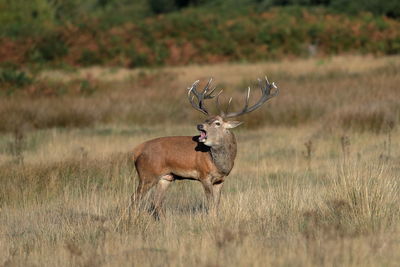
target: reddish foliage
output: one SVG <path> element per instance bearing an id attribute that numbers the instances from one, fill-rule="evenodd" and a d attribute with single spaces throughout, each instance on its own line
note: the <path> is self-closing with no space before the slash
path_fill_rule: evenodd
<path id="1" fill-rule="evenodd" d="M 46 63 L 63 62 L 74 66 L 100 64 L 114 66 L 132 67 L 164 64 L 173 65 L 180 65 L 192 63 L 212 63 L 241 60 L 254 61 L 274 58 L 302 56 L 308 55 L 307 47 L 312 44 L 318 45 L 318 55 L 355 52 L 379 54 L 391 54 L 400 52 L 400 21 L 363 14 L 356 17 L 348 17 L 344 15 L 315 12 L 305 9 L 296 15 L 280 12 L 278 8 L 270 11 L 249 16 L 238 16 L 225 19 L 213 14 L 199 14 L 187 11 L 180 18 L 161 15 L 147 19 L 140 24 L 127 23 L 102 32 L 97 22 L 89 22 L 84 28 L 69 24 L 55 30 L 58 37 L 54 42 L 63 41 L 67 48 L 67 52 Z M 0 38 L 0 62 L 11 62 L 21 65 L 35 62 L 31 54 L 44 39 L 40 37 L 17 40 Z"/>

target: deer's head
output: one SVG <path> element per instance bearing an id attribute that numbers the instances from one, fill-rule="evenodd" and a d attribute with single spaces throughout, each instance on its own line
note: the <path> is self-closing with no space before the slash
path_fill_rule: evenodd
<path id="1" fill-rule="evenodd" d="M 207 116 L 206 120 L 202 124 L 198 124 L 196 128 L 200 131 L 200 135 L 198 141 L 203 143 L 208 146 L 215 147 L 222 145 L 226 138 L 231 136 L 229 129 L 239 126 L 243 122 L 228 120 L 228 119 L 240 116 L 253 111 L 261 106 L 265 102 L 279 93 L 279 90 L 274 83 L 270 83 L 266 77 L 264 83 L 259 79 L 259 83 L 262 94 L 259 100 L 253 105 L 249 107 L 250 87 L 248 87 L 244 108 L 240 111 L 236 112 L 228 112 L 232 99 L 231 97 L 225 112 L 222 110 L 219 99 L 222 92 L 222 89 L 217 95 L 213 94 L 217 87 L 210 88 L 212 77 L 201 92 L 196 91 L 200 80 L 195 81 L 192 86 L 188 88 L 188 98 L 193 108 L 201 112 Z M 203 102 L 208 99 L 212 99 L 216 97 L 217 108 L 221 114 L 217 115 L 210 115 Z M 274 92 L 271 93 L 271 89 L 275 89 Z"/>

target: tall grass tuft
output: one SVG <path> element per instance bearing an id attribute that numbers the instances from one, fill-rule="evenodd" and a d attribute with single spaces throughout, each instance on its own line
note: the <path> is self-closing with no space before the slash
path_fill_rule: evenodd
<path id="1" fill-rule="evenodd" d="M 395 224 L 399 217 L 399 211 L 398 206 L 399 197 L 397 193 L 399 189 L 399 183 L 394 172 L 388 166 L 368 163 L 363 162 L 358 167 L 354 164 L 343 168 L 339 168 L 338 174 L 334 181 L 332 189 L 333 206 L 328 206 L 332 212 L 341 202 L 341 209 L 344 213 L 341 216 L 348 229 L 352 229 L 354 234 L 365 234 L 378 232 L 386 229 Z"/>

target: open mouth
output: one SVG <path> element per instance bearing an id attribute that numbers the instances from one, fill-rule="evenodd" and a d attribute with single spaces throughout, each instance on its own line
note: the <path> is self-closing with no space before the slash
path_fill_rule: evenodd
<path id="1" fill-rule="evenodd" d="M 200 130 L 200 136 L 198 140 L 200 141 L 198 142 L 204 142 L 207 138 L 207 132 L 204 130 Z"/>

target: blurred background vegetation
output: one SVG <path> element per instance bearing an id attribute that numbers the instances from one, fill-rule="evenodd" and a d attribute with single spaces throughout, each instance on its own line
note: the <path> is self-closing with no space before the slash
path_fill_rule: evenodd
<path id="1" fill-rule="evenodd" d="M 301 57 L 313 55 L 328 55 L 346 53 L 379 54 L 396 54 L 400 52 L 400 2 L 395 0 L 380 1 L 376 0 L 244 0 L 100 0 L 23 0 L 0 0 L 0 65 L 49 66 L 55 67 L 103 65 L 135 68 L 133 67 L 241 61 L 250 62 L 291 57 Z"/>
<path id="2" fill-rule="evenodd" d="M 260 73 L 265 73 L 291 91 L 293 98 L 280 97 L 283 105 L 260 115 L 252 115 L 253 126 L 259 127 L 266 123 L 270 125 L 297 125 L 325 118 L 349 105 L 355 109 L 336 116 L 344 128 L 353 128 L 357 120 L 357 128 L 380 132 L 398 121 L 400 109 L 398 104 L 390 102 L 397 90 L 398 59 L 387 57 L 384 64 L 366 69 L 362 66 L 374 64 L 368 57 L 360 62 L 353 58 L 352 65 L 357 65 L 358 74 L 345 72 L 343 66 L 351 64 L 347 59 L 340 59 L 333 70 L 291 75 L 287 73 L 290 62 L 279 71 L 258 66 L 256 72 L 247 73 L 254 62 L 269 62 L 313 57 L 317 65 L 324 69 L 331 56 L 367 55 L 388 56 L 400 53 L 400 1 L 356 0 L 177 0 L 0 0 L 0 132 L 18 132 L 25 127 L 36 129 L 59 127 L 83 127 L 98 123 L 104 124 L 121 122 L 139 124 L 164 122 L 171 119 L 175 124 L 188 120 L 192 110 L 181 111 L 182 90 L 193 80 L 213 75 L 234 90 L 244 88 Z M 232 77 L 231 73 L 223 74 L 210 73 L 203 70 L 196 73 L 192 67 L 181 80 L 182 72 L 157 70 L 152 67 L 224 63 L 250 63 L 234 73 L 243 80 L 226 84 Z M 377 72 L 389 79 L 383 89 L 376 83 L 379 102 L 372 111 L 370 103 L 360 103 L 360 108 L 353 104 L 354 95 L 363 100 L 364 91 L 377 79 L 369 77 Z M 111 81 L 102 80 L 102 71 L 73 78 L 73 74 L 93 66 L 99 66 L 112 72 L 119 68 L 132 69 L 128 79 L 119 77 Z M 344 88 L 331 105 L 325 94 L 331 90 L 326 81 L 348 80 L 348 86 L 352 88 L 353 96 L 349 98 Z M 307 96 L 295 90 L 298 83 L 308 83 L 310 92 L 315 92 L 318 100 L 307 101 Z M 64 73 L 58 79 L 50 78 L 56 74 L 42 74 L 56 69 Z M 311 62 L 303 62 L 305 67 Z"/>

